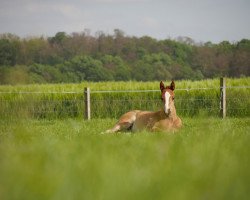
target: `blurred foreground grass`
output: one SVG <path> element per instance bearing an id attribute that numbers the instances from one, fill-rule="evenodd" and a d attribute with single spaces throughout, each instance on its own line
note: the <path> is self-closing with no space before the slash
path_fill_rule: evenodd
<path id="1" fill-rule="evenodd" d="M 203 118 L 183 118 L 185 127 L 177 133 L 151 133 L 143 132 L 135 134 L 126 133 L 111 135 L 101 135 L 100 133 L 113 125 L 116 121 L 112 119 L 97 119 L 89 121 L 83 121 L 74 119 L 56 120 L 41 120 L 29 119 L 17 121 L 0 120 L 0 199 L 6 200 L 11 199 L 87 199 L 131 199 L 242 199 L 249 199 L 250 195 L 250 144 L 250 118 L 234 118 L 223 120 L 216 118 Z"/>

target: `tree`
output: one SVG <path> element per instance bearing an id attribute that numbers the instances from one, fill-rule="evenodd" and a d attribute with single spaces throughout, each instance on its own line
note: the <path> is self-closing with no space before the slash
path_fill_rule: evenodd
<path id="1" fill-rule="evenodd" d="M 54 37 L 48 38 L 49 42 L 52 44 L 62 45 L 63 43 L 67 38 L 67 34 L 64 32 L 58 32 Z"/>
<path id="2" fill-rule="evenodd" d="M 0 83 L 3 84 L 8 84 L 12 85 L 21 84 L 26 84 L 30 83 L 30 77 L 28 73 L 29 73 L 27 67 L 25 66 L 16 65 L 16 66 L 10 68 L 4 67 L 3 66 L 1 70 L 0 68 Z M 1 74 L 3 74 L 3 77 L 1 77 Z"/>
<path id="3" fill-rule="evenodd" d="M 14 43 L 7 39 L 0 39 L 0 65 L 7 65 L 12 66 L 16 64 L 17 53 L 17 49 Z"/>
<path id="4" fill-rule="evenodd" d="M 92 58 L 89 56 L 77 56 L 65 63 L 66 68 L 63 69 L 67 72 L 75 72 L 78 77 L 78 82 L 86 80 L 89 81 L 97 81 L 112 80 L 113 78 L 111 74 L 105 69 L 103 67 L 102 63 L 98 60 L 96 60 Z"/>
<path id="5" fill-rule="evenodd" d="M 250 76 L 250 40 L 246 39 L 233 43 L 227 41 L 223 41 L 218 44 L 207 42 L 203 44 L 197 44 L 191 38 L 185 37 L 180 37 L 175 40 L 170 39 L 160 40 L 155 39 L 148 36 L 138 37 L 132 37 L 128 36 L 121 30 L 115 29 L 113 34 L 106 34 L 99 30 L 94 36 L 90 34 L 89 29 L 79 33 L 68 34 L 64 32 L 58 32 L 54 36 L 49 38 L 43 37 L 29 37 L 21 39 L 15 35 L 9 34 L 0 34 L 0 76 L 2 85 L 10 76 L 10 72 L 17 75 L 15 77 L 21 77 L 21 73 L 29 76 L 29 81 L 41 83 L 50 82 L 78 82 L 83 81 L 130 80 L 132 79 L 145 81 L 165 79 L 191 79 L 195 80 L 205 78 L 210 78 L 227 75 L 231 77 Z M 25 82 L 20 78 L 15 78 L 21 82 Z"/>
<path id="6" fill-rule="evenodd" d="M 105 55 L 101 60 L 104 68 L 108 70 L 110 75 L 112 75 L 114 80 L 119 81 L 123 81 L 132 79 L 131 78 L 130 70 L 129 68 L 119 56 L 117 56 Z"/>

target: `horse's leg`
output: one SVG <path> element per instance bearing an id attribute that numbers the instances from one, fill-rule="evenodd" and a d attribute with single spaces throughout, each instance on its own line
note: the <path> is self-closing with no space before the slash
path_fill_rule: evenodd
<path id="1" fill-rule="evenodd" d="M 133 125 L 133 124 L 136 119 L 136 114 L 140 111 L 136 110 L 134 111 L 132 111 L 128 112 L 121 116 L 121 117 L 117 123 L 116 123 L 114 127 L 106 131 L 106 133 L 114 133 L 120 131 L 125 131 L 130 130 Z"/>
<path id="2" fill-rule="evenodd" d="M 122 123 L 120 123 L 118 122 L 114 127 L 106 131 L 106 133 L 114 133 L 120 131 L 125 131 L 129 130 L 132 125 L 133 127 L 133 123 L 126 122 Z"/>

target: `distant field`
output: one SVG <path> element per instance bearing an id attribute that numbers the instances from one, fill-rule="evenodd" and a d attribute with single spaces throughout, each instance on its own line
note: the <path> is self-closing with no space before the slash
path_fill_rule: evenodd
<path id="1" fill-rule="evenodd" d="M 131 82 L 104 82 L 94 83 L 84 82 L 80 84 L 57 84 L 6 86 L 0 86 L 0 116 L 4 118 L 7 117 L 29 117 L 42 119 L 72 118 L 83 118 L 84 106 L 84 98 L 83 91 L 85 87 L 89 87 L 92 91 L 91 96 L 92 118 L 117 118 L 123 113 L 131 109 L 154 110 L 159 110 L 162 106 L 160 101 L 159 82 Z M 219 79 L 195 81 L 176 81 L 175 104 L 179 115 L 191 117 L 200 115 L 213 116 L 218 116 L 220 107 L 219 98 L 220 98 Z M 227 88 L 227 115 L 233 117 L 250 117 L 250 77 L 246 78 L 234 79 L 227 79 L 227 87 L 244 86 L 240 88 Z M 128 91 L 149 90 L 157 90 L 154 92 L 126 92 Z M 121 91 L 118 93 L 100 93 L 100 91 Z M 165 81 L 167 85 L 171 81 Z M 243 87 L 248 85 L 248 89 Z"/>
<path id="2" fill-rule="evenodd" d="M 11 92 L 9 91 L 16 92 L 22 91 L 35 92 L 72 92 L 70 91 L 79 92 L 83 92 L 84 87 L 89 87 L 93 90 L 100 90 L 98 91 L 108 90 L 155 90 L 159 89 L 159 81 L 149 82 L 127 81 L 126 82 L 122 81 L 123 82 L 84 82 L 77 84 L 63 84 L 65 83 L 59 84 L 41 84 L 19 85 L 12 86 L 10 85 L 0 85 L 0 91 L 3 92 Z M 208 79 L 200 81 L 192 81 L 188 80 L 176 81 L 176 89 L 181 88 L 207 88 L 205 87 L 214 88 L 219 88 L 219 78 L 215 79 Z M 250 76 L 245 78 L 227 78 L 227 86 L 235 86 L 250 85 Z M 163 81 L 167 84 L 171 82 L 171 80 Z"/>
<path id="3" fill-rule="evenodd" d="M 96 119 L 89 121 L 84 121 L 77 119 L 53 120 L 42 120 L 28 119 L 15 121 L 5 120 L 0 120 L 0 199 L 6 200 L 25 199 L 56 199 L 60 200 L 69 199 L 106 199 L 110 200 L 167 199 L 185 200 L 190 199 L 194 200 L 199 199 L 249 199 L 250 193 L 249 187 L 250 183 L 250 156 L 250 118 L 231 118 L 224 120 L 209 117 L 203 118 L 195 118 L 183 118 L 184 128 L 177 133 L 154 133 L 143 132 L 136 134 L 125 134 L 105 135 L 99 134 L 114 124 L 116 120 L 112 119 Z"/>

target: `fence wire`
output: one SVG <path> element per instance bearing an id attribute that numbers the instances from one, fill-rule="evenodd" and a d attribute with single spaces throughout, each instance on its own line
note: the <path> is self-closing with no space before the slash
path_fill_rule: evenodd
<path id="1" fill-rule="evenodd" d="M 84 93 L 79 91 L 73 92 L 30 92 L 20 91 L 18 92 L 0 92 L 0 114 L 2 118 L 15 117 L 20 117 L 44 118 L 48 119 L 73 117 L 76 118 L 84 118 L 85 106 Z M 160 99 L 160 94 L 159 90 L 142 90 L 131 91 L 91 91 L 91 118 L 117 118 L 127 111 L 134 110 L 145 110 L 156 111 L 162 108 L 162 103 Z M 215 88 L 198 88 L 176 89 L 175 92 L 175 105 L 178 115 L 183 116 L 208 115 L 215 116 L 219 116 L 220 110 L 220 87 Z M 250 93 L 249 86 L 239 86 L 235 87 L 227 87 L 227 97 L 226 101 L 227 105 L 227 116 L 232 117 L 250 117 Z"/>

